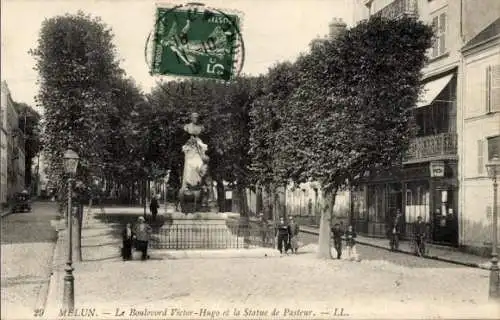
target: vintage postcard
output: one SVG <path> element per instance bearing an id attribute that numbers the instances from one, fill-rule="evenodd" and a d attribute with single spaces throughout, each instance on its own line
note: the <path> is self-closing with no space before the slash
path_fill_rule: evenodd
<path id="1" fill-rule="evenodd" d="M 205 0 L 200 2 L 136 0 L 1 0 L 0 210 L 1 214 L 1 319 L 239 319 L 500 319 L 500 274 L 498 262 L 500 151 L 500 0 Z"/>

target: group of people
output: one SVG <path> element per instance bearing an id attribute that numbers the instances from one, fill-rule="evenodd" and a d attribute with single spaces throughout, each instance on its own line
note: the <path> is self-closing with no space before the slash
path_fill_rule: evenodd
<path id="1" fill-rule="evenodd" d="M 150 237 L 152 232 L 152 228 L 145 221 L 144 217 L 140 216 L 137 222 L 133 227 L 131 223 L 127 223 L 122 233 L 122 256 L 123 260 L 132 260 L 132 251 L 134 247 L 142 253 L 141 260 L 145 260 L 149 258 L 148 252 L 148 248 Z"/>
<path id="2" fill-rule="evenodd" d="M 341 223 L 336 223 L 332 226 L 331 231 L 335 249 L 337 254 L 337 259 L 341 259 L 342 255 L 342 243 L 344 239 L 347 249 L 347 256 L 349 260 L 359 259 L 358 258 L 356 250 L 356 233 L 351 225 L 347 226 L 347 230 L 344 230 L 342 221 Z"/>
<path id="3" fill-rule="evenodd" d="M 299 247 L 299 236 L 300 228 L 298 224 L 291 215 L 289 216 L 287 221 L 285 221 L 285 217 L 281 217 L 278 223 L 274 227 L 274 243 L 279 251 L 281 255 L 286 254 L 290 251 L 294 254 L 297 254 Z M 259 222 L 258 222 L 261 234 L 261 240 L 263 245 L 267 244 L 272 238 L 272 228 L 264 217 L 263 213 L 260 213 L 259 216 Z"/>
<path id="4" fill-rule="evenodd" d="M 284 217 L 280 217 L 280 220 L 277 226 L 276 225 L 275 235 L 277 247 L 281 255 L 288 254 L 289 249 L 293 254 L 297 254 L 299 246 L 298 235 L 300 230 L 299 225 L 295 222 L 293 217 L 289 216 L 287 223 Z"/>
<path id="5" fill-rule="evenodd" d="M 401 211 L 398 209 L 388 229 L 389 243 L 391 251 L 399 251 L 399 244 L 400 238 L 403 232 L 403 217 Z M 426 225 L 421 216 L 418 216 L 416 221 L 414 225 L 413 235 L 414 239 L 413 239 L 415 247 L 415 254 L 421 256 L 425 255 Z"/>

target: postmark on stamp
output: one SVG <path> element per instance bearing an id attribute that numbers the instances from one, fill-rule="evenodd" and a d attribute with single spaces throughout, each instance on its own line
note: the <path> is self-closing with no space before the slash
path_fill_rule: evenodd
<path id="1" fill-rule="evenodd" d="M 190 76 L 227 81 L 238 75 L 242 69 L 244 57 L 244 48 L 240 29 L 241 19 L 236 13 L 226 13 L 219 10 L 210 8 L 198 3 L 193 3 L 185 5 L 172 7 L 157 6 L 154 33 L 149 37 L 148 42 L 151 48 L 150 72 L 153 75 Z"/>

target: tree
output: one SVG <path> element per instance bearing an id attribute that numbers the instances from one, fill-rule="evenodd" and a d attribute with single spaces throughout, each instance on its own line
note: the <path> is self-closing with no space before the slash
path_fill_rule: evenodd
<path id="1" fill-rule="evenodd" d="M 331 258 L 329 236 L 330 222 L 338 190 L 348 185 L 355 185 L 367 171 L 381 170 L 402 162 L 401 158 L 414 134 L 414 129 L 411 109 L 416 103 L 421 86 L 419 82 L 426 58 L 425 54 L 431 43 L 432 29 L 413 18 L 406 17 L 396 20 L 373 18 L 359 24 L 336 39 L 314 44 L 310 54 L 298 61 L 301 82 L 288 101 L 281 127 L 275 136 L 281 142 L 275 152 L 281 156 L 277 168 L 283 176 L 297 183 L 313 180 L 320 182 L 322 191 L 330 201 L 321 216 L 318 258 Z"/>
<path id="2" fill-rule="evenodd" d="M 262 92 L 254 101 L 251 108 L 250 113 L 251 128 L 249 137 L 251 162 L 252 178 L 254 183 L 264 187 L 265 194 L 271 195 L 263 202 L 267 203 L 264 212 L 268 218 L 273 215 L 272 211 L 276 206 L 272 204 L 276 197 L 275 193 L 278 187 L 286 185 L 288 179 L 285 174 L 281 171 L 284 167 L 278 164 L 283 160 L 278 151 L 282 147 L 293 147 L 293 145 L 283 145 L 284 141 L 280 138 L 279 133 L 281 129 L 288 100 L 298 86 L 300 81 L 299 70 L 295 63 L 287 62 L 281 62 L 271 67 L 264 79 L 261 79 L 262 85 Z"/>
<path id="3" fill-rule="evenodd" d="M 111 31 L 99 18 L 93 18 L 81 12 L 75 15 L 57 16 L 43 21 L 37 48 L 30 51 L 36 60 L 36 68 L 39 73 L 40 90 L 36 98 L 40 106 L 44 108 L 45 121 L 43 139 L 49 165 L 49 176 L 56 181 L 63 181 L 62 154 L 70 144 L 81 157 L 79 175 L 86 180 L 90 173 L 102 169 L 102 154 L 109 130 L 106 126 L 108 124 L 106 111 L 110 102 L 112 80 L 123 72 L 118 66 Z"/>
<path id="4" fill-rule="evenodd" d="M 31 107 L 25 103 L 14 103 L 15 107 L 19 115 L 20 128 L 24 135 L 25 163 L 25 186 L 31 186 L 32 182 L 33 174 L 32 170 L 34 157 L 38 155 L 42 148 L 40 132 L 40 124 L 41 118 L 40 114 Z"/>
<path id="5" fill-rule="evenodd" d="M 113 36 L 110 29 L 98 18 L 94 18 L 79 11 L 76 15 L 68 14 L 47 19 L 43 22 L 37 47 L 30 51 L 36 61 L 36 69 L 39 74 L 39 91 L 36 97 L 37 103 L 44 108 L 45 118 L 43 136 L 44 149 L 48 163 L 49 179 L 57 184 L 60 191 L 60 204 L 63 209 L 66 190 L 65 186 L 66 178 L 62 163 L 64 151 L 70 146 L 78 153 L 81 160 L 76 177 L 85 184 L 89 184 L 93 175 L 101 173 L 104 168 L 107 135 L 110 131 L 107 110 L 110 104 L 113 80 L 122 75 L 123 71 L 119 68 L 112 42 Z M 79 218 L 76 224 L 81 228 L 81 222 Z"/>

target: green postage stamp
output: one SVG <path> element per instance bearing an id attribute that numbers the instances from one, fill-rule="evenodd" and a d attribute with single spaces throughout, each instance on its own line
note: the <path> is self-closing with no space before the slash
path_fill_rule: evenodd
<path id="1" fill-rule="evenodd" d="M 150 74 L 155 75 L 194 76 L 199 78 L 214 79 L 226 81 L 237 75 L 241 70 L 244 57 L 244 48 L 240 32 L 240 18 L 237 14 L 225 13 L 216 9 L 210 9 L 201 4 L 190 4 L 182 6 L 178 6 L 170 8 L 164 7 L 157 7 L 154 33 L 152 39 L 152 57 L 150 65 Z"/>

